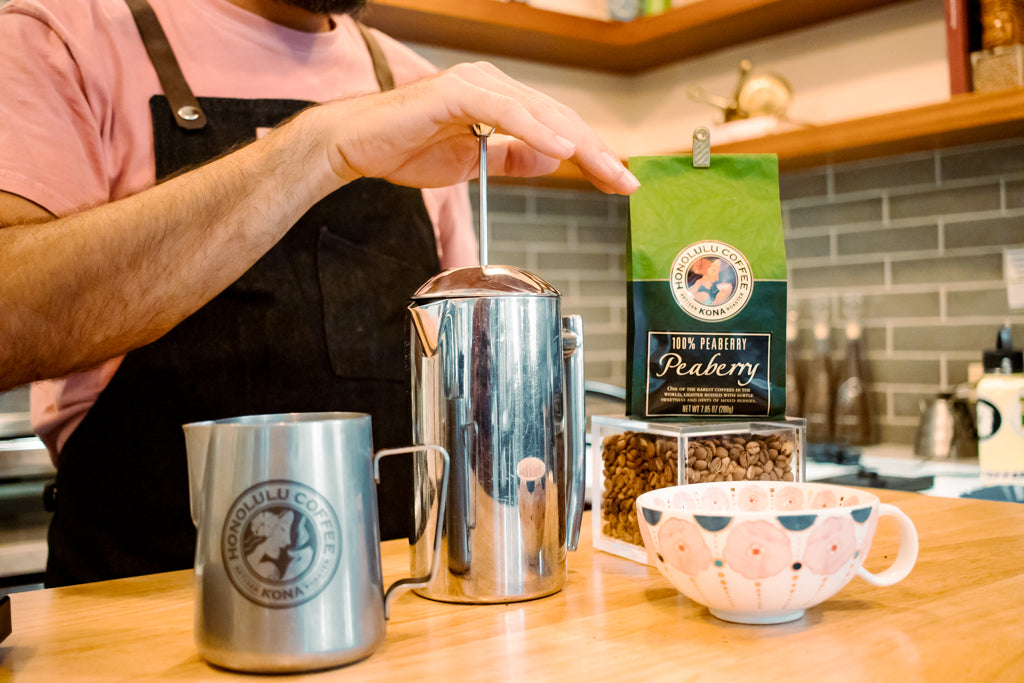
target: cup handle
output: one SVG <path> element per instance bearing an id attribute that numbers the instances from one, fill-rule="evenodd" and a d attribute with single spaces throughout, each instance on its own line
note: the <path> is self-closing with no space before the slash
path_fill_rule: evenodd
<path id="1" fill-rule="evenodd" d="M 878 512 L 879 516 L 889 516 L 894 517 L 898 525 L 900 543 L 897 556 L 891 565 L 883 571 L 876 574 L 868 571 L 862 566 L 857 568 L 856 575 L 870 584 L 876 586 L 887 586 L 895 584 L 907 577 L 916 563 L 919 547 L 918 538 L 915 526 L 907 515 L 896 507 L 885 503 L 880 503 Z"/>
<path id="2" fill-rule="evenodd" d="M 448 452 L 442 447 L 434 445 L 421 445 L 392 449 L 383 449 L 377 452 L 374 458 L 374 478 L 379 484 L 379 463 L 381 458 L 385 456 L 431 450 L 435 451 L 442 457 L 443 465 L 439 483 L 440 487 L 439 502 L 432 562 L 429 573 L 422 577 L 410 577 L 397 580 L 386 590 L 384 598 L 384 617 L 388 620 L 390 611 L 390 599 L 412 588 L 427 585 L 432 579 L 437 569 L 441 544 L 448 486 L 450 459 Z"/>

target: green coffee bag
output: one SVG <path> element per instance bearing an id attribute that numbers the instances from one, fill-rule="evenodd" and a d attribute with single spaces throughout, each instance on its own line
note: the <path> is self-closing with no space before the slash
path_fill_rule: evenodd
<path id="1" fill-rule="evenodd" d="M 642 186 L 630 199 L 628 286 L 627 406 L 631 416 L 641 418 L 784 417 L 785 387 L 786 260 L 779 197 L 776 155 L 713 155 L 708 168 L 695 168 L 691 155 L 632 157 L 628 165 Z"/>

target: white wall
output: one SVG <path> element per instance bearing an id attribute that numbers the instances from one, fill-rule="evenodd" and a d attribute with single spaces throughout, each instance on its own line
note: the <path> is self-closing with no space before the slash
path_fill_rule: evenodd
<path id="1" fill-rule="evenodd" d="M 789 118 L 800 122 L 823 124 L 942 101 L 949 98 L 943 0 L 910 0 L 866 13 L 720 51 L 628 77 L 419 45 L 412 46 L 441 69 L 461 61 L 488 59 L 514 77 L 553 96 L 576 109 L 621 156 L 671 152 L 689 149 L 693 128 L 721 121 L 716 108 L 690 101 L 685 91 L 690 83 L 699 84 L 709 93 L 727 96 L 734 90 L 740 59 L 752 59 L 756 71 L 776 72 L 787 79 L 795 92 Z M 716 129 L 712 127 L 712 143 L 716 138 Z"/>

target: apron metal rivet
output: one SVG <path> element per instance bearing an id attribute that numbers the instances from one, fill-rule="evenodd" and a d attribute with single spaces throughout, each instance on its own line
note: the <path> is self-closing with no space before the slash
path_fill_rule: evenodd
<path id="1" fill-rule="evenodd" d="M 198 108 L 190 105 L 186 105 L 179 108 L 177 112 L 180 118 L 189 121 L 193 121 L 199 118 L 200 112 Z"/>

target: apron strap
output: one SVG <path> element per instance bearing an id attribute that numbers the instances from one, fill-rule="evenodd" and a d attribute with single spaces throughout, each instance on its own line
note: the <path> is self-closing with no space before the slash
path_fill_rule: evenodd
<path id="1" fill-rule="evenodd" d="M 197 130 L 205 127 L 207 119 L 198 101 L 190 89 L 166 36 L 152 8 L 146 0 L 125 0 L 131 12 L 150 60 L 156 71 L 164 94 L 167 98 L 178 126 L 188 130 Z M 363 24 L 357 21 L 356 25 L 369 51 L 376 79 L 382 92 L 395 88 L 394 77 L 380 44 Z"/>
<path id="2" fill-rule="evenodd" d="M 387 60 L 379 43 L 373 36 L 368 28 L 360 22 L 356 21 L 356 25 L 359 30 L 368 49 L 377 81 L 382 92 L 394 89 L 395 85 L 393 74 L 388 64 Z"/>
<path id="3" fill-rule="evenodd" d="M 156 71 L 163 91 L 170 105 L 176 122 L 182 129 L 195 130 L 203 128 L 206 124 L 206 117 L 185 79 L 167 38 L 152 8 L 146 0 L 125 0 L 130 9 L 149 57 Z"/>

